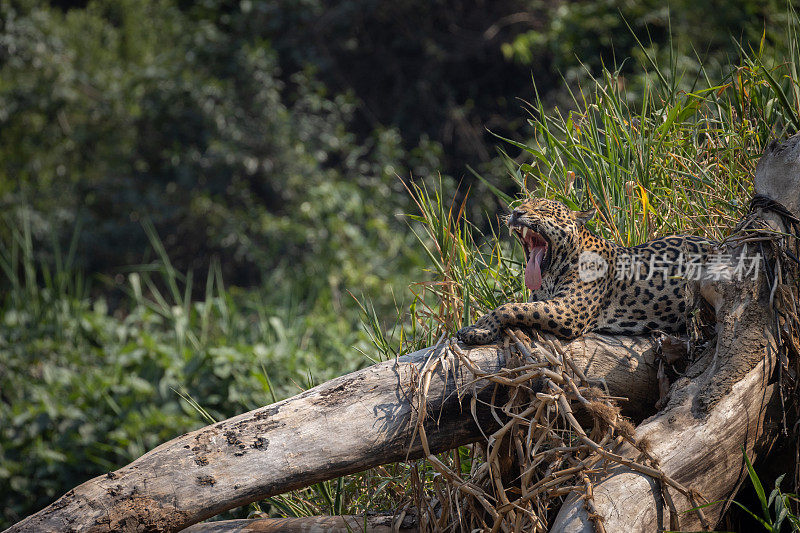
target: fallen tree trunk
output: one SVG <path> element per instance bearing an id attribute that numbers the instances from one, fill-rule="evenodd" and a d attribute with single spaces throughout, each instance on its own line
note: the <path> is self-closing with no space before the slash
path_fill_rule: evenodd
<path id="1" fill-rule="evenodd" d="M 661 494 L 668 489 L 652 478 L 616 465 L 594 480 L 594 508 L 603 519 L 606 531 L 644 532 L 663 531 L 667 523 L 671 529 L 694 530 L 714 528 L 746 474 L 742 449 L 753 459 L 764 457 L 781 434 L 779 383 L 774 379 L 780 339 L 776 333 L 773 303 L 780 276 L 770 281 L 762 270 L 756 280 L 700 281 L 698 289 L 715 308 L 717 317 L 717 342 L 671 388 L 671 399 L 666 408 L 637 427 L 636 436 L 647 440 L 662 472 L 687 487 L 700 493 L 705 502 L 723 502 L 703 509 L 703 513 L 680 513 L 695 506 L 679 493 L 665 495 L 672 498 L 677 513 L 671 512 Z M 756 193 L 770 199 L 779 199 L 790 213 L 800 213 L 800 136 L 796 135 L 781 145 L 771 144 L 759 162 L 755 180 Z M 590 533 L 594 531 L 581 494 L 573 493 L 562 507 L 552 527 L 551 532 Z M 786 218 L 769 209 L 757 214 L 775 231 L 788 232 Z M 628 447 L 620 453 L 627 458 L 637 457 L 641 451 Z M 742 248 L 726 251 L 737 255 Z"/>
<path id="2" fill-rule="evenodd" d="M 56 530 L 105 531 L 176 531 L 232 508 L 321 481 L 384 464 L 424 455 L 414 432 L 416 420 L 413 402 L 416 381 L 427 361 L 440 356 L 450 358 L 435 372 L 428 391 L 427 412 L 434 415 L 424 422 L 432 454 L 484 438 L 470 411 L 471 394 L 459 398 L 458 390 L 490 395 L 492 391 L 485 381 L 474 382 L 472 371 L 460 366 L 458 359 L 440 349 L 428 349 L 340 377 L 289 399 L 235 417 L 182 436 L 157 447 L 129 465 L 79 485 L 46 508 L 11 527 L 8 532 L 34 532 Z M 638 421 L 651 414 L 658 398 L 654 346 L 647 338 L 590 335 L 565 344 L 575 362 L 587 375 L 604 380 L 611 394 L 631 398 L 623 405 L 625 413 Z M 504 352 L 495 345 L 464 350 L 474 366 L 489 374 L 504 366 Z M 492 430 L 493 416 L 477 412 L 485 431 Z"/>

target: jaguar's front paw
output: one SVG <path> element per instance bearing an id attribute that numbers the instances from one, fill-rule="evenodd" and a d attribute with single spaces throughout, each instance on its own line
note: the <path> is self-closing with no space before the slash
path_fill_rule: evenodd
<path id="1" fill-rule="evenodd" d="M 477 324 L 460 329 L 456 335 L 458 339 L 465 344 L 474 345 L 479 345 L 488 344 L 494 341 L 497 336 L 496 329 L 495 331 Z"/>

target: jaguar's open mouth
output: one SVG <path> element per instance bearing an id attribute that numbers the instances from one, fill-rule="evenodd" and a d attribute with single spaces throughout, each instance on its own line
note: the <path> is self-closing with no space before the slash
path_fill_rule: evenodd
<path id="1" fill-rule="evenodd" d="M 527 226 L 519 225 L 509 226 L 510 233 L 513 231 L 520 240 L 524 248 L 527 261 L 524 273 L 525 286 L 532 290 L 537 290 L 541 288 L 542 282 L 542 270 L 547 268 L 550 259 L 549 254 L 549 243 L 546 237 Z"/>

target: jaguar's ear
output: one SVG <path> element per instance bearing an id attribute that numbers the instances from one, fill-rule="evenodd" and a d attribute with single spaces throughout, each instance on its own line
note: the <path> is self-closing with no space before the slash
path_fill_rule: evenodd
<path id="1" fill-rule="evenodd" d="M 576 221 L 579 226 L 583 226 L 594 217 L 596 213 L 596 209 L 593 208 L 585 211 L 574 212 L 574 217 Z"/>

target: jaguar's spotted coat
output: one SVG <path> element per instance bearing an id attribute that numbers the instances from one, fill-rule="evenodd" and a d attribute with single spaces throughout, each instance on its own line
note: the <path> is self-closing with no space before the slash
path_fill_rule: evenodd
<path id="1" fill-rule="evenodd" d="M 686 306 L 684 299 L 685 277 L 675 274 L 688 259 L 709 254 L 715 243 L 706 239 L 692 236 L 675 236 L 660 238 L 632 248 L 622 247 L 592 234 L 584 225 L 594 215 L 594 211 L 574 212 L 560 202 L 543 199 L 531 199 L 520 205 L 507 219 L 508 228 L 522 241 L 526 254 L 525 283 L 533 292 L 533 302 L 504 304 L 457 333 L 459 340 L 468 344 L 485 344 L 494 341 L 503 327 L 516 326 L 531 327 L 567 338 L 573 338 L 590 331 L 629 334 L 638 334 L 650 330 L 677 331 L 684 326 Z M 639 276 L 635 275 L 634 268 L 639 268 Z"/>

